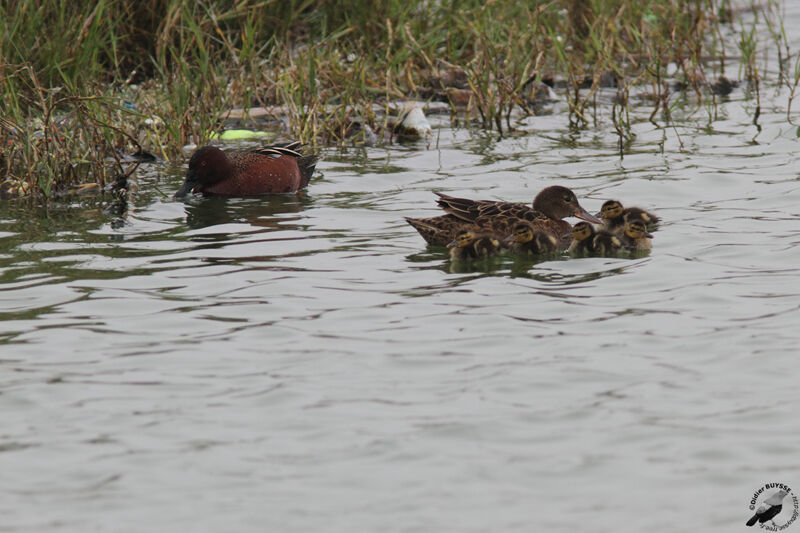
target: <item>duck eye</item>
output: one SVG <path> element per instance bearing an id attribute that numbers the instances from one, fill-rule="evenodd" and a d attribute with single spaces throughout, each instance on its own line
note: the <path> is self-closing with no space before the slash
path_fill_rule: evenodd
<path id="1" fill-rule="evenodd" d="M 202 168 L 203 167 L 207 166 L 207 161 L 202 161 L 201 164 Z"/>
<path id="2" fill-rule="evenodd" d="M 564 201 L 568 203 L 569 203 L 573 200 L 572 199 L 569 195 L 565 195 L 567 196 L 564 196 Z"/>

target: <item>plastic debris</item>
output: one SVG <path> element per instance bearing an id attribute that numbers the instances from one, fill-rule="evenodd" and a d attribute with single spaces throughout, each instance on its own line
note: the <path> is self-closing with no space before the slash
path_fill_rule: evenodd
<path id="1" fill-rule="evenodd" d="M 400 116 L 398 121 L 394 126 L 394 132 L 400 135 L 408 137 L 423 137 L 427 138 L 433 136 L 433 132 L 431 126 L 420 107 L 415 106 L 406 109 Z"/>
<path id="2" fill-rule="evenodd" d="M 243 140 L 267 137 L 270 133 L 261 131 L 257 131 L 241 129 L 229 129 L 231 130 L 226 130 L 218 134 L 213 132 L 209 135 L 209 139 L 230 140 Z"/>

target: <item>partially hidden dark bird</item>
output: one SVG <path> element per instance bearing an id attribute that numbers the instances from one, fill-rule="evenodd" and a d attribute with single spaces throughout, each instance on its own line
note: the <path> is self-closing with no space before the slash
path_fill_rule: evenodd
<path id="1" fill-rule="evenodd" d="M 183 184 L 175 194 L 175 198 L 180 198 L 190 193 L 198 192 L 207 195 L 242 197 L 295 192 L 307 186 L 320 157 L 314 154 L 306 155 L 299 152 L 302 144 L 298 141 L 268 145 L 246 152 L 224 152 L 217 147 L 209 145 L 197 149 L 189 160 L 188 172 Z"/>
<path id="2" fill-rule="evenodd" d="M 601 220 L 587 212 L 579 203 L 574 191 L 562 186 L 551 186 L 544 189 L 535 197 L 531 206 L 519 203 L 458 198 L 437 192 L 438 198 L 437 203 L 447 214 L 429 218 L 406 218 L 407 222 L 418 231 L 429 244 L 443 246 L 452 241 L 459 231 L 487 232 L 503 237 L 508 236 L 516 224 L 522 221 L 527 222 L 537 231 L 544 231 L 558 240 L 571 229 L 571 224 L 561 219 L 572 216 L 600 224 Z"/>

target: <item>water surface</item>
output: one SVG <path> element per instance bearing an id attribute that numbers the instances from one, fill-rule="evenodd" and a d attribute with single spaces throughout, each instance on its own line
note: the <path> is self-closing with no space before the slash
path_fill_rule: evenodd
<path id="1" fill-rule="evenodd" d="M 762 95 L 761 132 L 752 124 L 754 103 L 742 85 L 713 112 L 689 101 L 677 109 L 675 126 L 648 122 L 649 105 L 634 114 L 634 142 L 621 160 L 609 116 L 599 108 L 596 128 L 572 129 L 562 102 L 543 115 L 520 120 L 510 137 L 450 127 L 449 118 L 431 116 L 437 135 L 429 147 L 423 141 L 348 150 L 327 149 L 309 190 L 300 195 L 252 199 L 170 199 L 186 171 L 179 163 L 141 167 L 128 210 L 119 217 L 101 200 L 85 199 L 32 214 L 8 202 L 0 206 L 0 414 L 0 531 L 274 531 L 730 531 L 744 526 L 752 492 L 771 480 L 800 487 L 797 347 L 800 342 L 800 225 L 797 128 L 786 121 L 787 91 L 769 86 Z M 611 197 L 652 210 L 663 218 L 650 255 L 632 259 L 593 258 L 498 262 L 473 268 L 449 264 L 445 250 L 428 247 L 402 217 L 437 215 L 433 190 L 471 197 L 529 202 L 540 189 L 551 184 L 569 185 L 591 212 Z"/>

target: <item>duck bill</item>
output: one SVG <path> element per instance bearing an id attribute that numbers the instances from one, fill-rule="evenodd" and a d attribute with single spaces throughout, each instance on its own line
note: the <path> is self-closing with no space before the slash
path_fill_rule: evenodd
<path id="1" fill-rule="evenodd" d="M 586 221 L 597 224 L 602 224 L 602 220 L 595 216 L 590 214 L 582 207 L 578 206 L 578 210 L 572 215 Z"/>
<path id="2" fill-rule="evenodd" d="M 189 175 L 179 190 L 174 194 L 174 198 L 180 198 L 184 197 L 188 194 L 194 192 L 194 189 L 199 185 L 199 181 L 193 177 L 194 176 Z"/>
<path id="3" fill-rule="evenodd" d="M 452 248 L 456 246 L 457 242 L 458 241 L 454 240 L 452 241 L 446 245 L 448 248 Z"/>
<path id="4" fill-rule="evenodd" d="M 646 232 L 643 236 L 649 239 L 652 239 L 654 237 L 652 233 Z"/>
<path id="5" fill-rule="evenodd" d="M 514 236 L 513 234 L 504 238 L 503 241 L 504 243 L 508 244 L 514 241 Z"/>

